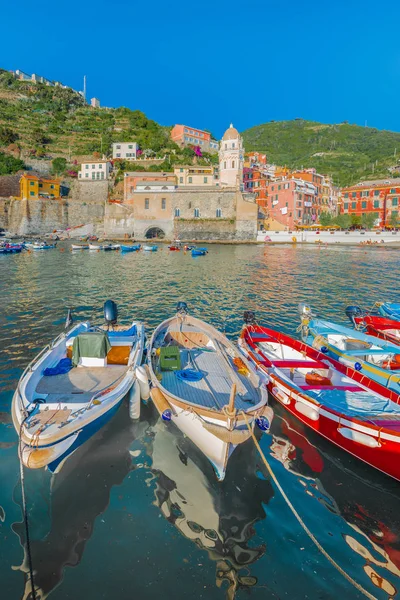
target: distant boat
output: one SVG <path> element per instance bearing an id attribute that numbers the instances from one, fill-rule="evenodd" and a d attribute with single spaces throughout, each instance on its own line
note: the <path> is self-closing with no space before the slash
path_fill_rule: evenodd
<path id="1" fill-rule="evenodd" d="M 146 251 L 154 252 L 158 250 L 158 246 L 156 245 L 152 245 L 148 246 L 143 246 L 143 250 Z"/>
<path id="2" fill-rule="evenodd" d="M 119 407 L 123 399 L 132 388 L 130 396 L 140 405 L 140 390 L 135 369 L 141 364 L 144 345 L 144 325 L 136 321 L 125 327 L 116 325 L 117 307 L 111 300 L 104 304 L 105 326 L 95 328 L 88 322 L 81 322 L 72 327 L 67 333 L 63 333 L 41 351 L 25 370 L 20 379 L 12 403 L 12 417 L 15 428 L 20 438 L 20 458 L 26 467 L 35 469 L 47 466 L 50 471 L 55 472 L 60 468 L 64 460 L 111 419 Z"/>
<path id="3" fill-rule="evenodd" d="M 178 303 L 176 316 L 161 323 L 153 333 L 149 346 L 150 395 L 163 420 L 173 422 L 204 454 L 212 464 L 219 480 L 224 479 L 229 457 L 238 445 L 248 440 L 251 434 L 246 425 L 246 418 L 252 431 L 257 423 L 263 431 L 269 429 L 273 415 L 272 411 L 267 405 L 268 397 L 266 388 L 247 359 L 242 359 L 237 349 L 224 335 L 208 324 L 187 314 L 186 303 Z"/>
<path id="4" fill-rule="evenodd" d="M 41 250 L 45 250 L 52 249 L 56 247 L 56 244 L 51 244 L 41 243 L 39 244 L 33 244 L 31 247 L 31 249 L 37 251 Z"/>
<path id="5" fill-rule="evenodd" d="M 246 324 L 242 331 L 239 346 L 246 357 L 252 361 L 259 371 L 269 376 L 268 390 L 282 407 L 303 423 L 347 452 L 394 478 L 400 481 L 400 394 L 372 380 L 361 372 L 328 356 L 321 351 L 280 332 L 255 324 L 253 313 L 246 313 L 245 318 Z"/>
<path id="6" fill-rule="evenodd" d="M 89 243 L 89 250 L 97 250 L 95 251 L 102 249 L 101 245 L 98 245 Z"/>
<path id="7" fill-rule="evenodd" d="M 89 249 L 89 244 L 84 244 L 76 245 L 72 244 L 71 246 L 72 250 L 84 250 Z"/>
<path id="8" fill-rule="evenodd" d="M 203 256 L 207 254 L 208 253 L 207 249 L 201 248 L 193 248 L 191 252 L 192 256 Z"/>
<path id="9" fill-rule="evenodd" d="M 12 254 L 21 253 L 23 248 L 23 244 L 12 244 L 8 243 L 0 247 L 0 253 L 3 254 Z"/>
<path id="10" fill-rule="evenodd" d="M 120 249 L 122 253 L 131 252 L 135 252 L 140 250 L 141 246 L 140 244 L 136 245 L 122 245 L 121 243 L 120 248 Z"/>

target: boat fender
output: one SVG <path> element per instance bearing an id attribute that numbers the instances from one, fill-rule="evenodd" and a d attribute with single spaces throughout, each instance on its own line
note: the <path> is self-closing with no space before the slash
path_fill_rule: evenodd
<path id="1" fill-rule="evenodd" d="M 300 413 L 308 418 L 313 421 L 318 421 L 319 419 L 319 412 L 318 407 L 312 407 L 298 400 L 295 404 L 295 409 Z"/>
<path id="2" fill-rule="evenodd" d="M 274 414 L 272 408 L 268 406 L 265 406 L 261 414 L 255 420 L 257 426 L 263 431 L 267 431 L 270 429 L 272 422 Z"/>
<path id="3" fill-rule="evenodd" d="M 144 366 L 140 366 L 136 368 L 135 372 L 140 389 L 140 393 L 142 400 L 147 401 L 150 396 L 150 392 L 149 379 L 146 370 Z"/>
<path id="4" fill-rule="evenodd" d="M 161 391 L 157 388 L 153 387 L 151 391 L 151 397 L 162 419 L 167 422 L 171 421 L 172 417 L 172 412 L 171 407 L 167 400 Z"/>
<path id="5" fill-rule="evenodd" d="M 140 418 L 140 414 L 141 404 L 140 402 L 141 398 L 141 391 L 140 386 L 136 380 L 130 389 L 129 396 L 129 415 L 132 420 L 136 420 Z"/>
<path id="6" fill-rule="evenodd" d="M 277 387 L 275 385 L 272 389 L 272 394 L 273 392 L 274 397 L 282 403 L 286 405 L 290 404 L 290 398 L 282 391 Z"/>
<path id="7" fill-rule="evenodd" d="M 352 360 L 347 359 L 342 356 L 340 356 L 338 360 L 339 360 L 339 362 L 345 365 L 358 371 L 361 371 L 362 369 L 362 364 L 359 362 L 355 362 Z"/>
<path id="8" fill-rule="evenodd" d="M 349 428 L 343 427 L 339 427 L 338 431 L 341 435 L 347 439 L 358 443 L 365 446 L 372 448 L 378 448 L 382 446 L 378 439 L 371 436 L 367 434 Z"/>
<path id="9" fill-rule="evenodd" d="M 332 384 L 331 379 L 315 371 L 311 371 L 311 372 L 305 374 L 305 380 L 307 385 L 312 385 L 331 386 Z"/>

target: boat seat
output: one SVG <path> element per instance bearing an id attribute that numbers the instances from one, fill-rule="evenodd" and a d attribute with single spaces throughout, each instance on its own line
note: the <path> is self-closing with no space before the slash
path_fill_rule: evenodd
<path id="1" fill-rule="evenodd" d="M 274 366 L 280 368 L 306 368 L 325 369 L 329 369 L 329 365 L 318 361 L 309 360 L 293 359 L 288 359 L 286 360 L 271 360 Z"/>

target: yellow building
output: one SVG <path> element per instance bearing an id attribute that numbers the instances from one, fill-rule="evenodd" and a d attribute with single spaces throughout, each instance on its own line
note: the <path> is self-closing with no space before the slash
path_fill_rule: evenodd
<path id="1" fill-rule="evenodd" d="M 208 186 L 214 186 L 217 184 L 218 180 L 212 166 L 204 166 L 195 165 L 191 166 L 178 166 L 174 168 L 174 173 L 177 178 L 178 185 L 179 187 L 188 186 L 201 186 L 199 187 Z"/>
<path id="2" fill-rule="evenodd" d="M 29 199 L 52 198 L 60 198 L 60 180 L 47 179 L 24 173 L 20 179 L 20 199 Z"/>

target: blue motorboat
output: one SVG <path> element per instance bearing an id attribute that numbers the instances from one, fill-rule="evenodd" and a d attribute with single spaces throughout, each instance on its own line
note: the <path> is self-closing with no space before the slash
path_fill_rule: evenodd
<path id="1" fill-rule="evenodd" d="M 381 303 L 377 304 L 379 313 L 383 316 L 389 318 L 396 320 L 400 320 L 400 303 L 390 303 L 384 302 L 386 303 Z"/>
<path id="2" fill-rule="evenodd" d="M 303 341 L 311 345 L 328 356 L 337 360 L 341 363 L 363 373 L 371 379 L 399 393 L 400 389 L 400 357 L 399 346 L 390 342 L 354 329 L 324 320 L 315 318 L 310 308 L 302 303 L 299 307 L 301 316 L 301 334 Z"/>
<path id="3" fill-rule="evenodd" d="M 209 251 L 205 248 L 193 248 L 191 252 L 192 256 L 203 256 L 207 254 L 208 252 Z"/>
<path id="4" fill-rule="evenodd" d="M 132 252 L 139 251 L 141 247 L 141 245 L 140 244 L 136 245 L 122 245 L 121 243 L 120 248 L 121 252 L 123 253 L 128 252 Z"/>
<path id="5" fill-rule="evenodd" d="M 23 244 L 12 244 L 8 243 L 1 247 L 0 248 L 0 253 L 3 254 L 12 254 L 21 253 L 21 252 L 23 248 Z"/>
<path id="6" fill-rule="evenodd" d="M 154 252 L 158 250 L 158 246 L 156 245 L 145 245 L 144 247 L 143 245 L 143 250 L 146 251 L 150 252 Z"/>

